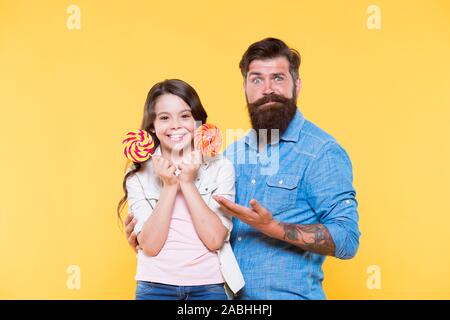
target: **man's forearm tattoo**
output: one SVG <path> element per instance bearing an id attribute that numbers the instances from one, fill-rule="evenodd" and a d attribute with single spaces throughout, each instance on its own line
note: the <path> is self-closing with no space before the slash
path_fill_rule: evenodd
<path id="1" fill-rule="evenodd" d="M 333 240 L 329 232 L 325 226 L 321 224 L 300 225 L 284 223 L 280 222 L 279 224 L 284 230 L 284 240 L 288 240 L 300 243 L 296 244 L 301 248 L 305 250 L 317 253 L 324 255 L 334 255 L 335 251 L 335 245 Z"/>

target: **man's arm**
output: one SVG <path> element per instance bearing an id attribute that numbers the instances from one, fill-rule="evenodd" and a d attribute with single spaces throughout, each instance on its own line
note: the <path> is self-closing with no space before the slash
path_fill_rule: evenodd
<path id="1" fill-rule="evenodd" d="M 351 161 L 345 150 L 336 141 L 328 141 L 321 149 L 305 171 L 303 189 L 305 187 L 306 199 L 318 218 L 318 222 L 325 226 L 335 245 L 334 256 L 341 259 L 349 259 L 355 256 L 359 246 L 359 239 L 360 235 L 358 223 L 358 215 L 356 193 L 353 184 L 353 173 Z"/>
<path id="2" fill-rule="evenodd" d="M 345 151 L 337 143 L 331 142 L 324 146 L 305 174 L 305 186 L 308 201 L 318 217 L 318 224 L 287 224 L 274 220 L 270 211 L 263 207 L 253 198 L 250 202 L 250 208 L 244 207 L 222 198 L 215 198 L 226 212 L 270 237 L 291 243 L 305 250 L 324 255 L 331 255 L 341 259 L 349 259 L 355 255 L 359 245 L 359 236 L 357 204 L 354 189 L 352 185 L 352 172 L 351 163 Z"/>
<path id="3" fill-rule="evenodd" d="M 335 250 L 335 244 L 327 228 L 322 224 L 311 224 L 307 225 L 299 224 L 291 224 L 280 222 L 274 219 L 269 211 L 263 207 L 253 198 L 250 202 L 251 208 L 247 208 L 236 204 L 220 196 L 214 196 L 214 199 L 222 206 L 222 210 L 246 223 L 270 237 L 287 242 L 299 247 L 304 250 L 324 255 L 329 255 L 334 256 Z"/>
<path id="4" fill-rule="evenodd" d="M 283 235 L 282 239 L 303 249 L 309 251 L 323 255 L 327 255 L 334 256 L 335 252 L 335 244 L 327 228 L 322 224 L 312 224 L 308 225 L 292 224 L 279 222 L 278 226 L 283 229 L 282 234 Z"/>

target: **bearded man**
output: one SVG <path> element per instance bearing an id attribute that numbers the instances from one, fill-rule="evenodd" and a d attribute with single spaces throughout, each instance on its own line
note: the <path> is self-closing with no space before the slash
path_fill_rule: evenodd
<path id="1" fill-rule="evenodd" d="M 267 38 L 249 46 L 239 64 L 243 78 L 248 110 L 253 130 L 242 139 L 230 145 L 224 153 L 234 163 L 236 175 L 236 204 L 219 196 L 214 197 L 224 211 L 233 216 L 234 227 L 231 236 L 231 243 L 246 283 L 238 298 L 247 299 L 326 299 L 322 285 L 323 277 L 322 266 L 327 255 L 343 259 L 349 259 L 355 256 L 359 245 L 359 233 L 356 195 L 353 185 L 352 166 L 347 154 L 334 138 L 306 119 L 298 109 L 296 102 L 302 85 L 299 76 L 300 54 L 279 39 Z M 279 164 L 276 171 L 267 169 L 275 163 Z"/>

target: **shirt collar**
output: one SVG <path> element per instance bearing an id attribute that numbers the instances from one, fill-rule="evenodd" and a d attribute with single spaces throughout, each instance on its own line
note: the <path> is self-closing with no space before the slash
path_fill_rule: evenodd
<path id="1" fill-rule="evenodd" d="M 281 140 L 296 142 L 300 139 L 299 138 L 300 133 L 305 121 L 303 114 L 297 109 L 296 113 L 291 121 L 288 126 L 288 127 L 281 137 Z"/>

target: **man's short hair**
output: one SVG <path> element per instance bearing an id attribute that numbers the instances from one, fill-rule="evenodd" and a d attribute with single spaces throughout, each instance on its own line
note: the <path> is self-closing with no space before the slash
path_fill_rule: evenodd
<path id="1" fill-rule="evenodd" d="M 249 66 L 253 60 L 264 60 L 276 58 L 280 57 L 284 57 L 288 60 L 289 64 L 289 71 L 295 82 L 299 76 L 299 69 L 301 61 L 300 53 L 296 50 L 287 46 L 286 43 L 281 40 L 274 38 L 266 38 L 262 40 L 254 43 L 250 45 L 244 54 L 239 64 L 240 69 L 242 74 L 245 79 L 248 72 Z"/>

